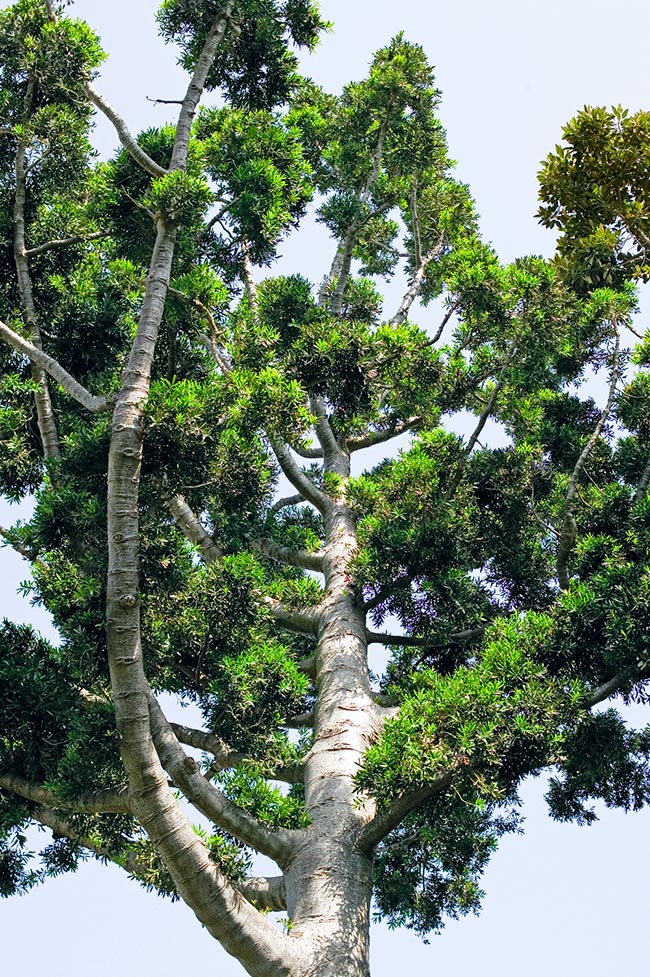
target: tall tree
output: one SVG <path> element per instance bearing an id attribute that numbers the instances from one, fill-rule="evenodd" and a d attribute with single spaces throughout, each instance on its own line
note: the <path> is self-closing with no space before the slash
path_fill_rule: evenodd
<path id="1" fill-rule="evenodd" d="M 420 48 L 399 36 L 378 53 L 366 79 L 331 97 L 299 75 L 290 44 L 312 47 L 325 24 L 310 0 L 165 0 L 158 16 L 191 77 L 175 123 L 134 136 L 94 86 L 103 51 L 85 25 L 45 0 L 20 0 L 0 15 L 1 491 L 11 499 L 36 494 L 31 521 L 2 532 L 33 563 L 33 593 L 51 612 L 62 641 L 57 647 L 6 621 L 0 637 L 0 892 L 18 892 L 73 866 L 86 852 L 118 864 L 147 887 L 182 900 L 252 975 L 359 977 L 368 973 L 368 915 L 373 894 L 384 918 L 425 934 L 479 903 L 478 880 L 499 836 L 517 827 L 517 788 L 524 776 L 553 767 L 549 801 L 554 817 L 589 822 L 591 799 L 636 809 L 649 794 L 650 736 L 627 729 L 615 709 L 593 710 L 611 697 L 643 699 L 648 663 L 649 466 L 644 347 L 639 371 L 626 385 L 624 343 L 636 299 L 631 284 L 646 264 L 627 260 L 629 249 L 617 247 L 610 274 L 594 273 L 581 245 L 570 248 L 571 223 L 557 263 L 527 257 L 504 267 L 480 238 L 469 189 L 453 178 L 432 73 Z M 329 269 L 318 284 L 297 275 L 264 277 L 280 243 L 313 200 L 336 245 Z M 584 221 L 574 236 L 614 234 L 630 208 L 604 199 L 602 215 L 548 161 L 544 219 Z M 111 162 L 95 164 L 87 137 L 93 108 L 111 119 L 122 147 Z M 351 477 L 351 456 L 410 433 L 399 455 Z M 196 703 L 204 722 L 196 729 L 168 721 L 159 693 Z M 591 368 L 607 374 L 606 403 L 578 397 L 576 385 Z M 431 334 L 409 319 L 417 302 L 440 300 L 440 324 Z M 24 829 L 35 822 L 53 829 L 53 843 L 31 861 Z M 384 309 L 376 281 L 401 276 L 404 292 L 394 309 Z M 251 853 L 270 856 L 282 873 L 269 879 L 251 875 Z M 368 646 L 383 644 L 391 663 L 379 679 L 368 666 Z M 467 438 L 451 433 L 450 424 L 459 413 L 475 417 Z M 507 447 L 490 448 L 484 431 L 495 421 L 506 436 Z M 221 91 L 220 108 L 198 108 L 203 91 Z M 211 827 L 193 827 L 180 794 Z M 287 914 L 283 933 L 265 915 L 267 909 Z M 575 163 L 585 185 L 598 186 L 598 175 Z M 631 226 L 642 245 L 643 215 Z M 603 140 L 586 138 L 596 159 Z"/>

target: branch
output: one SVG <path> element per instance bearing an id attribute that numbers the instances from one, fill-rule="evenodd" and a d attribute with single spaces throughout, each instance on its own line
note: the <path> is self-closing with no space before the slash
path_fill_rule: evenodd
<path id="1" fill-rule="evenodd" d="M 318 620 L 318 615 L 315 608 L 304 609 L 300 611 L 287 609 L 276 599 L 269 596 L 264 596 L 263 601 L 274 620 L 286 630 L 295 633 L 313 636 L 317 634 Z"/>
<path id="2" fill-rule="evenodd" d="M 226 0 L 220 15 L 214 22 L 205 40 L 185 95 L 177 123 L 175 139 L 169 171 L 185 168 L 190 140 L 193 121 L 208 75 L 230 22 L 235 0 Z M 232 33 L 239 33 L 239 28 L 234 28 Z"/>
<path id="3" fill-rule="evenodd" d="M 305 500 L 309 502 L 323 514 L 333 507 L 331 501 L 327 495 L 317 487 L 299 467 L 294 460 L 288 448 L 281 442 L 273 438 L 268 438 L 281 469 L 288 480 L 301 494 Z"/>
<path id="4" fill-rule="evenodd" d="M 219 350 L 217 341 L 219 332 L 213 315 L 209 308 L 197 298 L 191 297 L 179 290 L 169 286 L 168 293 L 187 302 L 192 305 L 204 314 L 208 321 L 211 335 L 206 346 L 208 350 L 219 367 L 226 376 L 232 372 L 230 364 L 226 361 Z"/>
<path id="5" fill-rule="evenodd" d="M 341 450 L 328 419 L 324 401 L 322 396 L 314 396 L 310 398 L 310 407 L 316 418 L 316 422 L 314 426 L 316 434 L 322 450 L 323 456 L 331 461 L 331 459 L 337 457 L 341 454 Z"/>
<path id="6" fill-rule="evenodd" d="M 244 843 L 273 859 L 282 866 L 292 853 L 295 833 L 288 829 L 271 829 L 233 802 L 206 780 L 195 761 L 185 753 L 154 696 L 149 696 L 149 709 L 152 735 L 160 761 L 174 783 L 198 810 L 216 824 Z"/>
<path id="7" fill-rule="evenodd" d="M 406 647 L 443 648 L 451 644 L 462 642 L 483 635 L 486 626 L 480 627 L 452 633 L 443 641 L 434 638 L 404 635 L 392 635 L 366 631 L 368 644 L 377 643 L 385 645 L 390 645 Z"/>
<path id="8" fill-rule="evenodd" d="M 413 792 L 396 798 L 388 807 L 386 811 L 377 814 L 373 820 L 361 830 L 357 842 L 357 847 L 362 851 L 371 852 L 381 840 L 403 821 L 406 816 L 431 797 L 447 788 L 452 780 L 452 772 L 447 772 L 437 778 L 429 785 Z"/>
<path id="9" fill-rule="evenodd" d="M 251 312 L 256 313 L 258 306 L 258 293 L 256 284 L 254 278 L 253 268 L 248 241 L 243 241 L 243 281 L 246 291 Z"/>
<path id="10" fill-rule="evenodd" d="M 4 322 L 0 321 L 0 336 L 11 348 L 25 356 L 34 364 L 49 374 L 75 400 L 92 413 L 106 411 L 110 405 L 106 397 L 93 395 L 67 372 L 57 361 L 42 350 L 10 329 Z"/>
<path id="11" fill-rule="evenodd" d="M 645 496 L 650 480 L 650 458 L 645 467 L 635 491 L 634 496 L 634 502 L 638 502 Z"/>
<path id="12" fill-rule="evenodd" d="M 62 798 L 53 790 L 42 785 L 32 783 L 22 776 L 6 771 L 0 774 L 0 787 L 10 791 L 24 798 L 55 809 L 66 810 L 77 813 L 122 814 L 131 813 L 131 805 L 127 791 L 105 790 L 83 794 L 74 799 Z"/>
<path id="13" fill-rule="evenodd" d="M 297 445 L 291 445 L 292 450 L 301 457 L 312 460 L 323 459 L 323 452 L 322 448 L 308 448 L 299 444 Z"/>
<path id="14" fill-rule="evenodd" d="M 213 538 L 203 526 L 183 496 L 177 495 L 170 500 L 167 505 L 177 524 L 188 540 L 200 547 L 206 564 L 211 564 L 223 556 L 223 552 L 218 546 Z"/>
<path id="15" fill-rule="evenodd" d="M 42 825 L 48 828 L 56 835 L 68 838 L 69 840 L 91 852 L 99 858 L 108 860 L 122 868 L 132 876 L 137 877 L 140 866 L 134 852 L 130 852 L 126 857 L 121 853 L 116 856 L 110 847 L 101 845 L 95 840 L 85 835 L 72 823 L 62 818 L 59 813 L 44 805 L 40 805 L 32 814 L 32 817 Z M 132 844 L 130 839 L 123 838 L 125 845 Z"/>
<path id="16" fill-rule="evenodd" d="M 408 289 L 404 296 L 400 305 L 397 311 L 388 324 L 393 327 L 400 325 L 404 322 L 413 303 L 420 291 L 422 286 L 422 282 L 428 266 L 440 252 L 444 244 L 444 235 L 441 235 L 438 244 L 428 254 L 423 257 L 414 274 Z"/>
<path id="17" fill-rule="evenodd" d="M 282 724 L 287 728 L 299 730 L 305 728 L 313 728 L 314 724 L 314 714 L 313 710 L 308 712 L 291 717 Z"/>
<path id="18" fill-rule="evenodd" d="M 319 573 L 324 573 L 323 558 L 323 552 L 312 553 L 283 546 L 270 539 L 263 538 L 251 541 L 251 549 L 280 563 Z"/>
<path id="19" fill-rule="evenodd" d="M 89 80 L 85 80 L 84 87 L 87 95 L 90 100 L 112 123 L 123 146 L 132 158 L 148 173 L 156 179 L 166 175 L 168 171 L 153 160 L 139 145 L 129 130 L 125 122 L 104 96 L 97 92 Z"/>
<path id="20" fill-rule="evenodd" d="M 485 407 L 481 413 L 476 427 L 472 433 L 465 448 L 463 459 L 458 466 L 445 495 L 445 500 L 449 501 L 453 496 L 461 481 L 466 468 L 469 457 L 479 439 L 480 435 L 492 413 L 498 396 L 505 382 L 507 371 L 514 357 L 517 348 L 517 344 L 513 341 L 508 352 L 501 365 L 498 376 Z"/>
<path id="21" fill-rule="evenodd" d="M 380 588 L 374 596 L 368 600 L 364 602 L 363 607 L 366 612 L 372 611 L 395 593 L 399 589 L 410 585 L 415 576 L 407 575 L 396 579 L 391 583 Z"/>
<path id="22" fill-rule="evenodd" d="M 300 493 L 295 495 L 281 498 L 274 503 L 269 510 L 269 515 L 274 515 L 281 511 L 282 509 L 299 505 L 305 503 L 305 499 Z"/>
<path id="23" fill-rule="evenodd" d="M 457 310 L 460 304 L 459 301 L 452 304 L 443 318 L 438 329 L 431 340 L 429 345 L 435 345 L 440 339 L 445 328 L 450 320 Z"/>
<path id="24" fill-rule="evenodd" d="M 20 544 L 5 527 L 0 526 L 0 536 L 6 545 L 11 546 L 14 551 L 29 562 L 34 562 L 38 557 L 38 553 Z"/>
<path id="25" fill-rule="evenodd" d="M 211 754 L 214 758 L 214 762 L 210 766 L 212 772 L 234 768 L 250 759 L 246 754 L 234 750 L 219 737 L 207 731 L 197 729 L 174 723 L 169 723 L 170 727 L 180 743 Z M 269 773 L 268 779 L 277 780 L 291 784 L 300 783 L 304 781 L 304 771 L 300 764 L 280 768 Z"/>
<path id="26" fill-rule="evenodd" d="M 22 316 L 26 326 L 33 346 L 40 350 L 42 346 L 40 329 L 33 291 L 30 266 L 26 251 L 27 173 L 27 141 L 22 137 L 18 139 L 15 158 L 15 177 L 16 181 L 13 216 L 14 220 L 14 234 L 13 247 Z M 41 438 L 45 462 L 60 460 L 61 454 L 58 432 L 47 377 L 43 369 L 31 362 L 32 377 L 37 385 L 34 395 L 39 433 Z M 31 114 L 35 85 L 34 77 L 30 75 L 24 102 L 24 113 L 26 118 Z M 51 478 L 56 479 L 56 473 L 52 469 Z"/>
<path id="27" fill-rule="evenodd" d="M 587 699 L 585 705 L 589 709 L 622 690 L 630 681 L 631 677 L 629 670 L 619 673 L 611 679 L 595 689 Z M 632 681 L 634 685 L 648 680 L 649 675 L 643 675 Z"/>
<path id="28" fill-rule="evenodd" d="M 612 366 L 612 376 L 609 389 L 608 399 L 594 430 L 577 461 L 569 481 L 565 503 L 565 509 L 562 526 L 559 535 L 559 543 L 557 555 L 557 575 L 560 588 L 565 591 L 569 588 L 568 559 L 574 543 L 576 534 L 576 525 L 573 506 L 579 478 L 601 434 L 614 402 L 617 384 L 620 378 L 620 337 L 617 331 Z"/>
<path id="29" fill-rule="evenodd" d="M 272 911 L 285 911 L 287 907 L 285 883 L 284 876 L 278 876 L 270 878 L 256 877 L 251 877 L 236 885 L 243 896 L 258 909 L 263 912 Z"/>
<path id="30" fill-rule="evenodd" d="M 52 240 L 45 243 L 26 250 L 25 254 L 29 257 L 37 256 L 51 250 L 60 249 L 78 243 L 105 238 L 109 236 L 109 232 L 103 231 L 99 231 L 86 234 L 77 234 L 65 238 Z"/>
<path id="31" fill-rule="evenodd" d="M 416 415 L 404 421 L 399 421 L 394 420 L 389 427 L 380 431 L 374 431 L 370 432 L 365 435 L 354 438 L 350 438 L 347 442 L 347 448 L 351 452 L 374 446 L 388 441 L 418 427 L 424 420 L 423 416 Z"/>

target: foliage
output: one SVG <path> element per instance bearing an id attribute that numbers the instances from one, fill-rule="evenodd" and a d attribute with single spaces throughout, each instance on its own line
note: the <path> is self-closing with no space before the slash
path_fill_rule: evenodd
<path id="1" fill-rule="evenodd" d="M 348 817 L 388 826 L 374 844 L 377 913 L 425 934 L 480 905 L 479 877 L 503 832 L 519 829 L 517 787 L 527 775 L 552 767 L 549 807 L 556 818 L 592 821 L 594 800 L 635 810 L 650 796 L 649 730 L 629 731 L 614 708 L 594 714 L 593 707 L 611 695 L 644 702 L 650 670 L 649 350 L 645 339 L 633 353 L 622 346 L 636 307 L 635 280 L 647 278 L 647 115 L 587 108 L 572 121 L 541 173 L 541 220 L 562 232 L 555 261 L 526 256 L 506 266 L 481 238 L 469 189 L 455 178 L 437 111 L 440 96 L 422 48 L 399 35 L 375 55 L 368 77 L 331 96 L 300 75 L 290 43 L 312 49 L 326 24 L 311 1 L 164 1 L 158 23 L 188 72 L 196 69 L 216 21 L 226 33 L 204 85 L 226 101 L 197 112 L 184 165 L 169 169 L 179 142 L 174 125 L 150 129 L 100 164 L 88 144 L 91 113 L 86 87 L 104 56 L 89 28 L 36 0 L 20 0 L 0 15 L 0 316 L 8 343 L 1 353 L 0 490 L 11 500 L 34 496 L 35 514 L 4 537 L 33 563 L 29 593 L 50 611 L 61 640 L 57 646 L 6 621 L 0 632 L 0 895 L 10 895 L 75 866 L 87 854 L 115 861 L 147 887 L 174 897 L 187 895 L 165 844 L 146 838 L 131 807 L 93 810 L 98 794 L 133 798 L 133 774 L 126 760 L 115 674 L 123 659 L 107 661 L 106 605 L 123 535 L 106 533 L 115 491 L 114 445 L 124 428 L 106 412 L 88 412 L 61 371 L 49 386 L 61 457 L 44 455 L 39 347 L 91 393 L 134 409 L 136 503 L 122 506 L 138 519 L 137 592 L 123 594 L 123 606 L 137 605 L 137 651 L 143 650 L 147 690 L 171 694 L 200 710 L 204 777 L 229 824 L 194 835 L 228 884 L 244 885 L 255 843 L 246 834 L 302 837 L 322 814 L 306 769 L 364 710 L 340 704 L 353 688 L 371 722 L 346 748 L 360 753 L 348 784 Z M 320 283 L 272 270 L 281 240 L 296 228 L 311 202 L 336 243 L 333 261 Z M 371 693 L 365 652 L 378 639 L 389 649 L 391 662 Z M 41 822 L 56 831 L 37 868 L 28 851 L 26 826 Z M 404 298 L 394 312 L 383 303 L 381 281 L 405 278 Z M 443 318 L 435 334 L 415 324 L 416 299 Z M 161 236 L 171 250 L 169 282 L 156 276 Z M 596 402 L 580 386 L 595 372 L 610 393 Z M 374 446 L 377 450 L 350 476 L 349 454 Z M 24 222 L 29 247 L 21 254 L 12 223 Z M 363 651 L 340 664 L 338 641 Z M 176 787 L 199 767 L 187 756 Z M 176 731 L 153 750 L 163 763 Z M 156 288 L 167 292 L 153 329 Z M 381 445 L 410 431 L 397 452 Z"/>

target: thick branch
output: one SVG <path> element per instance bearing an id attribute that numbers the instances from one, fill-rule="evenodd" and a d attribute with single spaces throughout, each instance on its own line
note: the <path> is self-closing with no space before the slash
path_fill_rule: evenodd
<path id="1" fill-rule="evenodd" d="M 153 739 L 149 688 L 144 671 L 140 624 L 139 525 L 139 481 L 143 446 L 144 408 L 149 393 L 152 366 L 171 273 L 177 230 L 161 213 L 156 222 L 156 236 L 140 317 L 113 416 L 108 475 L 108 557 L 106 627 L 110 672 L 121 756 L 129 779 L 133 812 L 164 860 L 182 898 L 216 939 L 248 969 L 262 977 L 286 975 L 297 968 L 297 948 L 242 897 L 211 859 L 206 846 L 196 834 L 170 788 Z M 181 789 L 192 789 L 193 800 L 210 796 L 209 816 L 221 808 L 221 818 L 235 828 L 245 820 L 231 802 L 216 803 L 215 791 L 198 770 L 175 770 L 179 750 L 183 767 L 184 753 L 167 724 L 156 723 L 157 746 L 179 777 Z M 208 50 L 216 51 L 220 20 L 213 28 L 201 53 L 180 115 L 172 159 L 172 169 L 184 168 L 192 116 L 200 95 L 198 83 L 209 68 Z M 264 840 L 264 829 L 259 827 L 251 843 Z M 279 848 L 283 839 L 276 835 L 268 847 Z"/>
<path id="2" fill-rule="evenodd" d="M 323 453 L 324 457 L 330 458 L 340 453 L 340 448 L 332 429 L 328 419 L 324 401 L 321 396 L 312 396 L 310 400 L 311 409 L 316 418 L 315 431 Z"/>
<path id="3" fill-rule="evenodd" d="M 565 501 L 565 509 L 562 526 L 559 535 L 559 543 L 557 555 L 557 570 L 558 582 L 561 589 L 566 591 L 569 587 L 568 559 L 574 543 L 576 534 L 576 526 L 574 514 L 574 500 L 577 490 L 578 480 L 590 456 L 596 445 L 611 411 L 614 402 L 617 384 L 620 378 L 620 338 L 617 331 L 612 368 L 612 374 L 607 402 L 600 416 L 593 432 L 578 459 L 570 478 Z"/>
<path id="4" fill-rule="evenodd" d="M 9 772 L 2 772 L 0 776 L 0 787 L 13 792 L 24 798 L 55 809 L 66 810 L 77 813 L 110 813 L 127 814 L 131 812 L 131 807 L 129 797 L 126 791 L 105 790 L 83 794 L 74 799 L 62 798 L 53 790 L 42 785 L 35 784 L 20 775 Z"/>
<path id="5" fill-rule="evenodd" d="M 637 485 L 634 495 L 634 501 L 637 502 L 644 498 L 650 481 L 650 459 L 649 459 L 643 471 L 640 479 Z"/>
<path id="6" fill-rule="evenodd" d="M 272 539 L 256 539 L 251 542 L 251 549 L 277 562 L 307 570 L 320 573 L 324 573 L 323 560 L 323 554 L 319 552 L 312 553 L 283 546 L 274 542 Z"/>
<path id="7" fill-rule="evenodd" d="M 272 911 L 278 912 L 287 910 L 285 883 L 284 876 L 278 876 L 269 878 L 259 877 L 251 877 L 236 885 L 243 896 L 258 909 L 263 912 Z"/>
<path id="8" fill-rule="evenodd" d="M 253 267 L 250 255 L 250 248 L 248 242 L 244 240 L 243 245 L 243 274 L 242 276 L 248 299 L 249 307 L 252 313 L 256 313 L 258 308 L 258 292 L 254 277 Z"/>
<path id="9" fill-rule="evenodd" d="M 149 702 L 152 736 L 162 764 L 174 783 L 197 809 L 216 824 L 246 844 L 273 859 L 282 866 L 290 856 L 293 846 L 293 833 L 286 829 L 270 829 L 234 803 L 205 779 L 195 761 L 184 752 L 172 728 L 154 697 L 150 696 Z"/>
<path id="10" fill-rule="evenodd" d="M 97 92 L 89 80 L 84 83 L 85 90 L 90 100 L 109 120 L 113 125 L 122 144 L 131 157 L 148 173 L 156 179 L 165 175 L 169 172 L 153 160 L 139 145 L 129 130 L 125 122 L 104 96 Z"/>
<path id="11" fill-rule="evenodd" d="M 631 676 L 629 670 L 619 673 L 596 689 L 587 697 L 585 705 L 589 709 L 619 692 L 629 684 Z M 647 681 L 649 676 L 647 675 L 639 677 L 634 680 L 634 684 Z"/>
<path id="12" fill-rule="evenodd" d="M 293 633 L 308 635 L 316 635 L 318 626 L 318 612 L 316 608 L 309 608 L 301 610 L 287 609 L 277 600 L 266 595 L 263 600 L 272 617 L 281 627 Z"/>
<path id="13" fill-rule="evenodd" d="M 299 467 L 294 460 L 289 449 L 279 441 L 269 438 L 270 443 L 281 469 L 288 480 L 301 494 L 305 500 L 309 502 L 322 513 L 326 512 L 331 508 L 332 504 L 328 496 L 317 487 Z"/>
<path id="14" fill-rule="evenodd" d="M 309 448 L 299 444 L 290 446 L 294 452 L 305 459 L 316 460 L 323 459 L 323 452 L 322 448 Z"/>
<path id="15" fill-rule="evenodd" d="M 380 813 L 367 825 L 363 828 L 358 837 L 357 846 L 363 851 L 370 852 L 410 813 L 431 797 L 447 788 L 452 780 L 452 772 L 447 772 L 437 778 L 429 785 L 418 790 L 395 799 L 389 806 L 387 810 Z"/>
<path id="16" fill-rule="evenodd" d="M 450 644 L 470 640 L 483 634 L 486 627 L 479 627 L 457 632 L 451 634 L 444 640 L 428 637 L 404 635 L 393 635 L 367 631 L 368 644 L 377 643 L 391 646 L 432 648 L 441 647 L 446 647 Z"/>
<path id="17" fill-rule="evenodd" d="M 92 413 L 106 411 L 110 405 L 105 396 L 95 396 L 79 383 L 54 359 L 37 346 L 22 337 L 7 326 L 4 322 L 0 321 L 0 336 L 11 348 L 25 356 L 35 365 L 49 374 L 75 400 Z"/>
<path id="18" fill-rule="evenodd" d="M 206 563 L 210 564 L 222 557 L 223 553 L 213 538 L 204 527 L 183 496 L 177 495 L 170 500 L 167 505 L 179 527 L 188 540 L 200 547 Z"/>
<path id="19" fill-rule="evenodd" d="M 226 0 L 220 15 L 214 22 L 198 58 L 180 110 L 170 166 L 170 171 L 185 168 L 194 117 L 201 98 L 207 77 L 230 22 L 231 15 L 234 7 L 234 0 Z"/>

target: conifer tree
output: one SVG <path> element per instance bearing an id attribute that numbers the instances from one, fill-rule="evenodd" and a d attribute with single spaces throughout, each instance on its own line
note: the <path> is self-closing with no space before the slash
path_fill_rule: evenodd
<path id="1" fill-rule="evenodd" d="M 629 730 L 610 701 L 646 701 L 650 612 L 650 384 L 648 343 L 628 351 L 636 279 L 648 277 L 646 215 L 649 118 L 591 109 L 576 118 L 542 172 L 542 219 L 563 231 L 556 260 L 525 257 L 505 266 L 480 236 L 470 190 L 455 178 L 437 111 L 439 94 L 422 49 L 399 35 L 376 54 L 367 77 L 334 98 L 300 75 L 294 46 L 312 49 L 326 24 L 313 0 L 164 0 L 157 19 L 163 38 L 177 46 L 189 79 L 175 123 L 133 134 L 100 92 L 101 44 L 89 27 L 49 0 L 18 0 L 0 14 L 0 491 L 11 500 L 35 496 L 34 517 L 2 531 L 5 542 L 32 561 L 32 596 L 49 610 L 61 639 L 56 645 L 6 620 L 0 632 L 0 894 L 18 894 L 90 856 L 115 863 L 148 889 L 186 902 L 209 932 L 255 977 L 367 977 L 370 902 L 387 921 L 426 934 L 479 906 L 481 873 L 502 834 L 518 827 L 517 789 L 523 778 L 550 767 L 550 813 L 560 820 L 593 820 L 592 801 L 637 810 L 650 796 L 650 732 Z M 279 245 L 311 206 L 332 235 L 332 259 L 319 282 L 273 272 Z M 108 116 L 120 145 L 110 162 L 97 163 L 88 140 L 93 111 Z M 196 706 L 202 722 L 190 728 L 166 717 L 169 694 Z M 594 368 L 608 380 L 604 404 L 580 395 L 577 383 Z M 34 858 L 26 831 L 34 823 L 51 829 L 54 839 Z M 403 281 L 402 300 L 388 309 L 379 288 L 389 278 Z M 368 646 L 383 645 L 390 662 L 380 677 L 369 668 Z M 425 306 L 440 310 L 437 328 L 428 331 L 414 322 Z M 255 852 L 278 864 L 274 877 L 254 876 Z M 505 447 L 490 447 L 487 424 L 499 424 Z M 459 416 L 473 419 L 466 437 L 453 432 Z M 266 910 L 289 918 L 284 933 Z"/>

